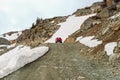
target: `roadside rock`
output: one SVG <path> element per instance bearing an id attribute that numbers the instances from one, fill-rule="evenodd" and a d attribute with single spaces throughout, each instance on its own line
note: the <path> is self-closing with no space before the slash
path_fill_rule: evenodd
<path id="1" fill-rule="evenodd" d="M 75 38 L 71 37 L 68 37 L 65 41 L 65 43 L 74 43 L 75 42 Z"/>

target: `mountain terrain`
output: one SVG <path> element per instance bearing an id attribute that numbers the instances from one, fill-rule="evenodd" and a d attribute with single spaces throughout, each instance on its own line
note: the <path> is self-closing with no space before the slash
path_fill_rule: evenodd
<path id="1" fill-rule="evenodd" d="M 16 48 L 16 46 L 22 45 L 26 46 L 30 46 L 31 51 L 32 53 L 32 49 L 35 49 L 40 46 L 45 46 L 49 47 L 49 49 L 46 54 L 43 55 L 39 58 L 33 62 L 28 64 L 14 72 L 1 78 L 0 80 L 120 80 L 120 66 L 119 68 L 120 62 L 120 10 L 120 1 L 118 0 L 105 0 L 102 2 L 97 2 L 90 6 L 82 9 L 79 9 L 71 15 L 65 16 L 61 16 L 47 19 L 43 19 L 37 18 L 36 22 L 32 24 L 32 26 L 28 29 L 22 31 L 9 33 L 9 37 L 13 34 L 17 33 L 17 37 L 12 39 L 10 38 L 5 38 L 8 33 L 1 35 L 2 38 L 9 39 L 7 40 L 11 42 L 11 44 L 15 43 L 16 45 L 10 48 L 7 47 L 9 46 L 4 46 L 9 50 L 4 50 L 0 51 L 1 54 L 3 55 Z M 55 39 L 56 37 L 60 37 L 63 39 L 63 43 L 55 43 Z M 24 46 L 20 47 L 20 51 L 24 50 Z M 0 75 L 2 74 L 1 70 L 3 69 L 0 66 Z M 11 68 L 4 68 L 6 69 L 10 69 L 11 71 Z M 19 59 L 17 60 L 21 60 L 21 58 Z M 0 64 L 2 63 L 1 61 Z"/>

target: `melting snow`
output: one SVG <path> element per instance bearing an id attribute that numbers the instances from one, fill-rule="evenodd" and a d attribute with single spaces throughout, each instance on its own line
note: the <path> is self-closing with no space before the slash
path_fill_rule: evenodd
<path id="1" fill-rule="evenodd" d="M 21 46 L 18 46 L 12 50 L 0 56 L 0 78 L 1 78 L 13 72 L 22 67 L 28 63 L 29 63 L 35 60 L 46 53 L 47 52 L 49 48 L 44 46 L 38 47 L 31 49 L 30 47 L 19 45 Z"/>
<path id="2" fill-rule="evenodd" d="M 54 23 L 54 19 L 53 21 L 50 22 L 53 23 Z"/>
<path id="3" fill-rule="evenodd" d="M 22 32 L 17 32 L 19 33 L 13 33 L 10 37 L 7 33 L 5 36 L 5 38 L 2 34 L 0 37 L 4 38 L 8 40 L 15 40 L 16 39 L 20 36 Z"/>
<path id="4" fill-rule="evenodd" d="M 0 45 L 0 47 L 6 47 L 10 45 L 8 45 Z"/>
<path id="5" fill-rule="evenodd" d="M 16 44 L 11 44 L 13 45 L 0 45 L 0 48 L 2 47 L 6 47 L 8 49 L 15 47 Z M 0 50 L 1 50 L 2 49 L 0 49 Z"/>
<path id="6" fill-rule="evenodd" d="M 100 44 L 102 43 L 102 41 L 98 41 L 98 39 L 94 39 L 93 40 L 94 36 L 89 36 L 87 37 L 83 37 L 85 38 L 80 37 L 76 39 L 80 41 L 79 42 L 89 47 L 95 47 Z"/>
<path id="7" fill-rule="evenodd" d="M 16 44 L 13 44 L 6 47 L 9 48 L 7 49 L 15 47 Z"/>
<path id="8" fill-rule="evenodd" d="M 113 49 L 114 51 L 115 46 L 117 46 L 117 42 L 112 42 L 107 44 L 106 43 L 104 50 L 105 52 L 106 50 L 107 55 L 109 55 L 113 54 Z"/>
<path id="9" fill-rule="evenodd" d="M 89 15 L 77 17 L 74 15 L 67 18 L 69 19 L 65 20 L 67 21 L 59 24 L 57 25 L 61 25 L 61 26 L 57 32 L 47 41 L 45 42 L 48 43 L 54 43 L 55 41 L 56 36 L 57 37 L 61 37 L 63 40 L 64 42 L 66 38 L 73 33 L 79 29 L 80 29 L 80 27 L 86 19 L 87 19 L 92 16 L 96 15 L 97 14 L 92 14 L 90 15 Z"/>
<path id="10" fill-rule="evenodd" d="M 78 41 L 82 39 L 84 37 L 81 36 L 77 38 L 76 41 Z"/>
<path id="11" fill-rule="evenodd" d="M 110 17 L 110 19 L 112 19 L 116 18 L 120 16 L 120 11 L 117 15 L 116 13 L 115 15 Z"/>

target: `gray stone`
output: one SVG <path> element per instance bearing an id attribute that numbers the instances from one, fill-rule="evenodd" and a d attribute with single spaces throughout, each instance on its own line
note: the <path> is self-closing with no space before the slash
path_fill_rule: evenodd
<path id="1" fill-rule="evenodd" d="M 108 8 L 103 9 L 99 14 L 98 12 L 97 16 L 101 18 L 106 18 L 110 17 L 110 12 Z"/>
<path id="2" fill-rule="evenodd" d="M 92 26 L 93 19 L 90 18 L 86 20 L 81 26 L 81 31 L 87 30 L 88 29 L 92 27 L 93 25 Z"/>
<path id="3" fill-rule="evenodd" d="M 10 45 L 10 41 L 6 40 L 8 39 L 2 38 L 0 36 L 0 45 Z"/>

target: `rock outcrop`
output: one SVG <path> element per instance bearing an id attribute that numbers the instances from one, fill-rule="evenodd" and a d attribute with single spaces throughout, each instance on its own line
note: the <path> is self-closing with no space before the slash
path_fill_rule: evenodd
<path id="1" fill-rule="evenodd" d="M 0 38 L 0 45 L 10 45 L 10 41 L 6 40 L 8 39 Z"/>
<path id="2" fill-rule="evenodd" d="M 75 38 L 71 37 L 68 37 L 65 41 L 65 43 L 74 43 L 75 42 Z"/>
<path id="3" fill-rule="evenodd" d="M 42 43 L 48 39 L 58 30 L 60 26 L 59 27 L 59 23 L 64 22 L 66 20 L 67 16 L 62 16 L 64 17 L 56 17 L 49 19 L 45 19 L 45 20 L 37 18 L 36 23 L 36 24 L 33 23 L 31 28 L 23 31 L 23 34 L 22 32 L 21 36 L 18 37 L 17 42 L 18 43 L 27 44 L 28 45 L 35 46 L 41 43 Z"/>
<path id="4" fill-rule="evenodd" d="M 109 7 L 113 5 L 117 5 L 115 4 L 118 3 L 120 0 L 104 0 L 105 3 L 107 7 Z"/>
<path id="5" fill-rule="evenodd" d="M 118 40 L 117 45 L 117 47 L 116 45 L 113 51 L 115 53 L 111 55 L 110 54 L 109 61 L 112 65 L 118 64 L 119 63 L 120 53 L 120 42 Z"/>
<path id="6" fill-rule="evenodd" d="M 119 0 L 115 0 L 119 3 L 114 3 L 117 5 L 113 5 L 113 0 L 107 0 L 106 4 L 108 5 L 105 7 L 103 2 L 101 3 L 97 3 L 92 5 L 92 7 L 87 7 L 83 9 L 79 9 L 72 15 L 80 16 L 90 14 L 96 12 L 96 16 L 91 17 L 84 22 L 80 28 L 80 29 L 75 32 L 68 37 L 65 41 L 65 43 L 49 44 L 50 43 L 44 44 L 50 47 L 50 51 L 45 55 L 43 57 L 19 70 L 4 78 L 0 79 L 1 80 L 119 80 L 120 78 L 120 45 L 118 42 L 118 46 L 114 49 L 114 53 L 112 56 L 108 56 L 105 51 L 105 45 L 112 42 L 116 42 L 120 41 L 120 5 Z M 58 30 L 60 26 L 58 25 L 60 22 L 64 22 L 67 18 L 67 16 L 63 17 L 56 17 L 49 19 L 44 19 L 46 20 L 41 19 L 37 19 L 35 24 L 33 23 L 31 28 L 24 31 L 22 35 L 17 39 L 17 42 L 21 44 L 31 44 L 35 47 L 36 46 L 40 43 L 42 43 L 48 39 Z M 81 43 L 75 40 L 79 37 L 87 37 L 89 36 L 95 36 L 90 40 L 95 41 L 97 41 L 96 38 L 102 42 L 98 45 L 94 47 L 90 47 Z M 113 63 L 112 65 L 109 63 Z"/>

